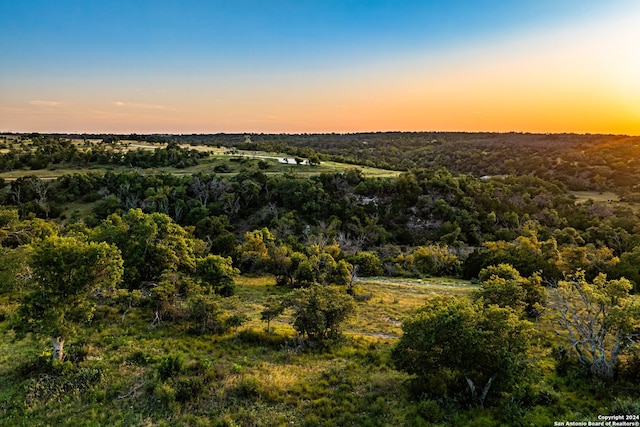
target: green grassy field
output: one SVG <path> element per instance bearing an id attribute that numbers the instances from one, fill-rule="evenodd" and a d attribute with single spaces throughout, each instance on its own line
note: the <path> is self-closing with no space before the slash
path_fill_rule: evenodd
<path id="1" fill-rule="evenodd" d="M 356 285 L 359 299 L 356 316 L 347 322 L 342 339 L 325 349 L 302 347 L 293 330 L 291 313 L 287 312 L 272 322 L 271 332 L 267 334 L 266 323 L 259 318 L 268 295 L 285 295 L 289 289 L 276 286 L 272 276 L 237 277 L 237 295 L 225 303 L 248 316 L 249 320 L 239 328 L 238 335 L 232 330 L 219 334 L 201 334 L 193 332 L 182 322 L 163 321 L 157 326 L 151 326 L 153 315 L 149 309 L 132 309 L 123 322 L 121 308 L 114 306 L 100 306 L 92 323 L 66 343 L 68 362 L 51 365 L 48 338 L 29 335 L 17 338 L 10 328 L 11 314 L 16 307 L 15 302 L 1 300 L 0 343 L 0 426 L 292 426 L 450 426 L 553 425 L 554 420 L 593 419 L 594 414 L 606 414 L 613 398 L 612 391 L 604 384 L 558 376 L 552 353 L 556 343 L 547 326 L 540 324 L 534 340 L 537 345 L 531 360 L 544 374 L 542 383 L 533 385 L 537 401 L 515 402 L 513 407 L 455 409 L 435 400 L 415 401 L 407 390 L 409 375 L 394 369 L 389 353 L 401 334 L 401 322 L 432 296 L 447 294 L 463 298 L 478 288 L 469 282 L 445 278 L 413 279 L 361 278 Z"/>
<path id="2" fill-rule="evenodd" d="M 225 163 L 229 168 L 230 172 L 220 175 L 232 175 L 251 168 L 257 168 L 257 161 L 262 160 L 268 163 L 269 167 L 262 171 L 267 174 L 280 174 L 288 171 L 293 172 L 301 176 L 311 176 L 326 173 L 343 172 L 347 170 L 357 168 L 367 177 L 391 177 L 398 176 L 401 172 L 334 162 L 322 162 L 318 165 L 296 164 L 292 156 L 284 153 L 275 153 L 255 151 L 236 150 L 232 151 L 226 148 L 221 148 L 213 146 L 192 146 L 182 144 L 181 148 L 210 152 L 210 157 L 200 160 L 198 165 L 179 169 L 172 167 L 150 168 L 146 169 L 136 168 L 140 173 L 148 174 L 167 173 L 181 175 L 201 172 L 214 173 L 214 167 Z M 23 176 L 33 175 L 43 179 L 52 180 L 66 174 L 81 172 L 90 172 L 103 173 L 107 171 L 123 172 L 132 170 L 129 166 L 93 166 L 89 168 L 81 168 L 62 165 L 54 165 L 46 169 L 32 170 L 19 169 L 10 171 L 0 172 L 0 178 L 11 181 Z M 143 149 L 152 150 L 163 147 L 163 144 L 140 143 L 136 141 L 122 141 L 123 150 Z M 80 147 L 83 140 L 73 140 Z M 280 160 L 289 158 L 289 163 L 284 163 Z"/>
<path id="3" fill-rule="evenodd" d="M 370 294 L 370 299 L 358 304 L 358 315 L 347 324 L 344 341 L 334 344 L 330 350 L 305 350 L 298 345 L 288 312 L 274 321 L 270 336 L 266 332 L 266 323 L 258 319 L 267 295 L 287 293 L 287 289 L 274 286 L 274 278 L 266 277 L 238 277 L 236 304 L 251 319 L 241 327 L 237 339 L 233 331 L 220 335 L 196 335 L 171 321 L 152 328 L 148 310 L 133 310 L 122 323 L 119 311 L 113 307 L 104 307 L 98 311 L 93 324 L 67 344 L 68 358 L 81 356 L 82 360 L 72 364 L 63 363 L 56 372 L 41 371 L 42 358 L 48 358 L 48 340 L 32 336 L 16 339 L 5 321 L 0 323 L 0 330 L 4 338 L 0 342 L 0 426 L 37 425 L 209 425 L 242 426 L 338 425 L 410 425 L 408 417 L 415 417 L 415 405 L 403 390 L 407 375 L 392 369 L 388 353 L 400 332 L 400 321 L 432 295 L 444 292 L 467 293 L 472 288 L 469 284 L 440 281 L 395 283 L 389 280 L 365 279 L 358 284 L 361 293 Z M 170 359 L 180 366 L 169 374 L 163 371 Z"/>
<path id="4" fill-rule="evenodd" d="M 569 193 L 575 196 L 578 202 L 583 202 L 588 200 L 592 200 L 598 202 L 615 202 L 619 201 L 619 196 L 612 192 L 585 191 L 572 191 Z"/>

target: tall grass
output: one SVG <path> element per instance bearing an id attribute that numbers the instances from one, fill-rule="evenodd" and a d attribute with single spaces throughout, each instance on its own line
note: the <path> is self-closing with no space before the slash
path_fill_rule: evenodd
<path id="1" fill-rule="evenodd" d="M 237 339 L 234 332 L 197 335 L 181 324 L 166 322 L 151 328 L 151 316 L 141 308 L 133 309 L 123 324 L 116 307 L 102 307 L 94 321 L 68 342 L 68 353 L 75 359 L 52 365 L 46 339 L 32 336 L 17 339 L 9 328 L 9 319 L 0 322 L 0 426 L 79 425 L 164 426 L 327 426 L 342 425 L 375 426 L 433 425 L 543 425 L 558 419 L 572 419 L 636 407 L 637 391 L 626 401 L 609 388 L 558 375 L 552 349 L 554 339 L 545 335 L 537 339 L 541 349 L 534 357 L 544 373 L 542 382 L 499 408 L 481 410 L 457 408 L 442 399 L 413 400 L 406 389 L 409 376 L 394 369 L 389 353 L 401 331 L 400 322 L 431 296 L 445 292 L 465 297 L 474 287 L 467 282 L 442 280 L 393 282 L 373 279 L 359 281 L 360 292 L 371 297 L 358 303 L 358 316 L 349 322 L 344 338 L 327 349 L 310 349 L 299 345 L 287 313 L 276 320 L 270 335 L 259 316 L 267 296 L 287 293 L 287 289 L 274 286 L 274 277 L 239 277 L 237 293 L 242 309 L 252 319 L 241 327 Z"/>

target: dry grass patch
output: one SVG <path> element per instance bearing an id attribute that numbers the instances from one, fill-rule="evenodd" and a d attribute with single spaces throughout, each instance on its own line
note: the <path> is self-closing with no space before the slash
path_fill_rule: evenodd
<path id="1" fill-rule="evenodd" d="M 454 295 L 465 296 L 477 288 L 466 281 L 444 278 L 431 278 L 422 280 L 410 279 L 368 278 L 358 280 L 362 294 L 371 296 L 367 300 L 358 304 L 358 315 L 349 321 L 346 327 L 348 332 L 383 338 L 399 337 L 401 333 L 401 324 L 405 317 L 411 314 L 425 303 L 427 299 L 439 295 Z"/>

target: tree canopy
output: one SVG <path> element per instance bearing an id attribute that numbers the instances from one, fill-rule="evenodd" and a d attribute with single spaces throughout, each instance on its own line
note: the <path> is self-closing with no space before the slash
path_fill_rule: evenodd
<path id="1" fill-rule="evenodd" d="M 417 393 L 427 393 L 433 396 L 448 397 L 483 405 L 501 392 L 510 392 L 516 384 L 523 381 L 527 370 L 527 362 L 532 326 L 530 322 L 520 319 L 512 309 L 494 305 L 482 306 L 463 299 L 448 297 L 436 297 L 428 301 L 416 314 L 402 322 L 403 335 L 392 351 L 392 358 L 398 368 L 415 376 L 414 388 Z"/>
<path id="2" fill-rule="evenodd" d="M 550 290 L 549 308 L 552 320 L 557 327 L 555 333 L 564 340 L 566 348 L 571 352 L 577 354 L 578 360 L 597 377 L 607 380 L 612 378 L 615 372 L 618 357 L 631 347 L 637 340 L 640 335 L 640 302 L 630 294 L 633 285 L 626 279 L 608 280 L 605 274 L 600 274 L 592 281 L 586 280 L 584 271 L 579 271 L 565 280 L 559 282 L 557 288 Z"/>
<path id="3" fill-rule="evenodd" d="M 45 334 L 52 336 L 54 348 L 53 357 L 57 359 L 63 359 L 63 347 L 65 338 L 74 332 L 79 324 L 91 320 L 95 306 L 94 296 L 108 293 L 120 282 L 123 272 L 123 261 L 119 251 L 116 247 L 104 242 L 87 242 L 71 237 L 54 237 L 47 238 L 35 245 L 30 262 L 33 278 L 29 291 L 23 297 L 19 312 L 19 329 Z"/>

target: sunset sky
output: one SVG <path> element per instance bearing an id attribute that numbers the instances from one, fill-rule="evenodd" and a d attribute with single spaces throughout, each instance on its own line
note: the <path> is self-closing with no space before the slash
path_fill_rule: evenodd
<path id="1" fill-rule="evenodd" d="M 174 133 L 258 132 L 271 133 L 384 131 L 500 131 L 640 134 L 640 1 L 634 0 L 465 0 L 430 1 L 276 0 L 151 0 L 143 1 L 55 0 L 0 0 L 0 132 Z"/>

